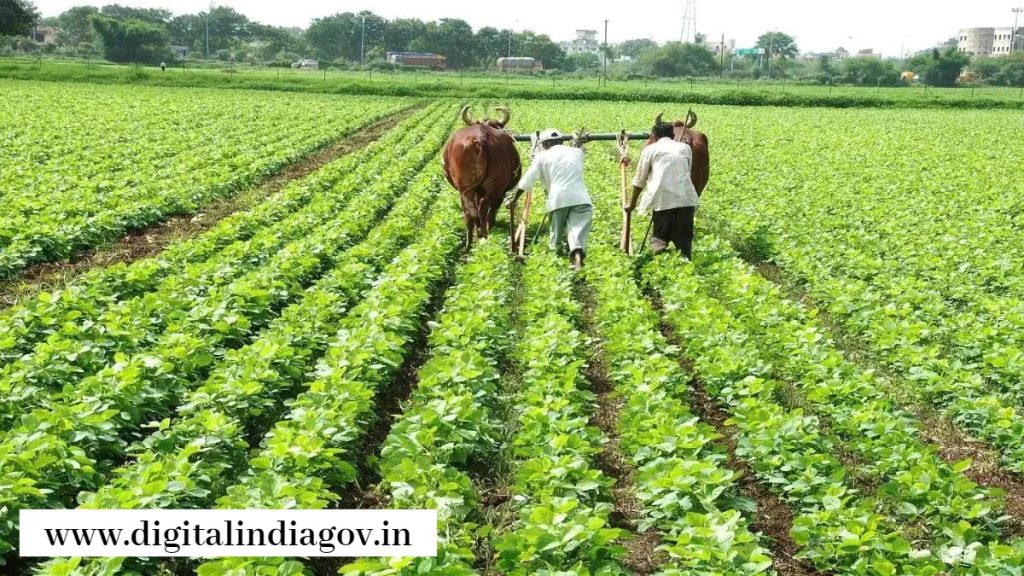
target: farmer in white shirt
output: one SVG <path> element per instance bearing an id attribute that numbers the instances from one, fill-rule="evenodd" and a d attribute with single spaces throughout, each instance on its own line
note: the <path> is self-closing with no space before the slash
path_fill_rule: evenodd
<path id="1" fill-rule="evenodd" d="M 653 253 L 658 254 L 666 250 L 670 241 L 689 259 L 691 258 L 695 213 L 700 200 L 691 179 L 692 151 L 688 144 L 674 140 L 674 129 L 671 123 L 657 122 L 651 132 L 657 139 L 655 143 L 645 147 L 641 153 L 634 181 L 634 192 L 625 211 L 630 212 L 636 207 L 637 197 L 646 187 L 646 191 L 640 201 L 639 209 L 642 214 L 653 213 L 652 220 L 653 233 L 650 245 Z"/>
<path id="2" fill-rule="evenodd" d="M 591 199 L 583 180 L 584 156 L 582 149 L 574 147 L 561 145 L 562 135 L 552 128 L 541 133 L 539 140 L 543 150 L 536 157 L 520 181 L 517 190 L 508 205 L 513 210 L 520 195 L 540 181 L 547 191 L 546 210 L 550 219 L 550 247 L 557 250 L 564 235 L 567 240 L 570 261 L 575 269 L 581 267 L 585 256 L 587 241 L 592 223 L 593 211 Z"/>

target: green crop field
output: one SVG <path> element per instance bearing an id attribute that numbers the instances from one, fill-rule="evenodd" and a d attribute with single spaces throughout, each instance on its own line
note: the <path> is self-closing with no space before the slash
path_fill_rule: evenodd
<path id="1" fill-rule="evenodd" d="M 585 172 L 596 212 L 585 269 L 575 272 L 540 240 L 521 261 L 511 256 L 504 213 L 494 234 L 465 253 L 458 197 L 445 180 L 439 159 L 462 101 L 5 80 L 0 137 L 7 144 L 0 174 L 0 240 L 9 276 L 33 262 L 56 260 L 230 195 L 381 118 L 395 118 L 384 134 L 150 257 L 89 269 L 0 310 L 0 553 L 10 573 L 62 575 L 136 574 L 563 575 L 1014 575 L 1024 571 L 1024 320 L 1021 227 L 1024 223 L 1024 124 L 1018 111 L 694 105 L 710 143 L 712 179 L 701 201 L 693 263 L 672 254 L 653 258 L 640 244 L 649 219 L 634 219 L 635 257 L 617 249 L 622 220 L 618 151 L 611 142 L 588 143 Z M 437 557 L 344 559 L 262 558 L 166 559 L 120 558 L 18 559 L 18 510 L 72 507 L 198 509 L 436 508 L 439 544 Z M 508 103 L 512 130 L 645 130 L 659 111 L 681 118 L 688 105 L 616 101 L 473 99 L 475 112 Z M 535 211 L 528 236 L 542 231 Z"/>
<path id="2" fill-rule="evenodd" d="M 334 140 L 410 104 L 406 101 L 318 96 L 279 97 L 246 92 L 166 91 L 139 88 L 78 86 L 73 91 L 54 83 L 2 82 L 4 98 L 0 106 L 4 155 L 0 169 L 0 194 L 5 206 L 0 218 L 0 278 L 8 276 L 31 264 L 64 258 L 131 230 L 153 224 L 171 215 L 192 213 L 216 197 L 229 195 Z"/>

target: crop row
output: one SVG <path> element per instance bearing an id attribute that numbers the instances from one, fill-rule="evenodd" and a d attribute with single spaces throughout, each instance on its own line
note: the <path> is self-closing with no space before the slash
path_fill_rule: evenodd
<path id="1" fill-rule="evenodd" d="M 576 327 L 582 320 L 581 309 L 572 294 L 571 273 L 565 261 L 543 248 L 535 248 L 522 272 L 522 303 L 518 312 L 523 326 L 511 356 L 519 369 L 519 383 L 510 400 L 515 428 L 509 446 L 514 472 L 510 490 L 516 518 L 511 527 L 495 536 L 493 545 L 497 555 L 497 568 L 507 575 L 519 575 L 560 572 L 612 574 L 624 572 L 616 559 L 624 551 L 617 541 L 624 533 L 608 524 L 613 507 L 609 489 L 613 481 L 594 465 L 605 438 L 589 421 L 595 407 L 594 393 L 588 389 L 583 370 L 586 363 L 587 337 Z"/>
<path id="2" fill-rule="evenodd" d="M 373 576 L 428 574 L 473 575 L 474 547 L 479 519 L 480 497 L 468 470 L 472 462 L 480 461 L 496 451 L 498 439 L 496 412 L 500 377 L 499 364 L 507 353 L 512 283 L 512 268 L 505 243 L 493 238 L 477 243 L 472 253 L 456 274 L 455 283 L 446 296 L 444 307 L 428 336 L 429 357 L 416 374 L 416 385 L 404 413 L 399 416 L 382 446 L 378 465 L 382 489 L 390 495 L 390 506 L 399 509 L 436 509 L 438 513 L 438 552 L 436 557 L 402 557 L 357 560 L 340 571 L 349 576 Z"/>
<path id="3" fill-rule="evenodd" d="M 728 408 L 737 437 L 736 455 L 748 462 L 758 478 L 795 508 L 793 537 L 802 548 L 801 554 L 819 569 L 854 574 L 926 574 L 937 565 L 927 550 L 916 550 L 898 527 L 877 510 L 875 500 L 859 494 L 847 481 L 848 471 L 837 457 L 839 450 L 831 438 L 821 432 L 819 420 L 798 409 L 787 410 L 775 400 L 779 383 L 766 377 L 767 363 L 723 304 L 705 294 L 691 266 L 675 258 L 660 258 L 644 269 L 645 278 L 663 299 L 663 317 L 676 331 L 710 395 Z"/>
<path id="4" fill-rule="evenodd" d="M 995 539 L 999 503 L 997 495 L 979 489 L 960 474 L 969 462 L 950 467 L 935 458 L 933 448 L 914 444 L 913 430 L 905 415 L 890 411 L 891 422 L 883 422 L 888 402 L 848 379 L 851 369 L 818 344 L 821 334 L 797 322 L 784 322 L 760 335 L 751 333 L 752 311 L 761 306 L 759 320 L 772 324 L 770 317 L 786 315 L 770 289 L 760 293 L 746 285 L 721 302 L 706 293 L 709 279 L 698 276 L 689 264 L 663 258 L 647 267 L 646 276 L 665 301 L 665 317 L 680 335 L 711 393 L 727 405 L 738 432 L 737 454 L 748 461 L 760 479 L 774 489 L 798 511 L 792 534 L 806 557 L 819 569 L 861 574 L 996 574 L 1021 567 L 1024 543 L 1014 540 L 1004 544 Z M 772 363 L 784 363 L 773 349 L 772 338 L 780 338 L 796 362 L 823 362 L 799 368 L 809 374 L 799 383 L 811 405 L 829 418 L 826 423 L 800 408 L 786 409 L 778 400 L 785 387 Z M 876 496 L 869 496 L 842 455 L 853 452 L 857 458 L 879 458 L 861 463 L 868 475 L 880 477 Z M 744 290 L 749 301 L 739 303 Z M 900 455 L 915 460 L 900 462 Z M 795 370 L 795 363 L 781 370 Z"/>
<path id="5" fill-rule="evenodd" d="M 372 249 L 389 245 L 378 236 L 352 251 L 344 251 L 378 224 L 376 220 L 408 186 L 408 178 L 415 166 L 433 156 L 414 153 L 401 161 L 411 163 L 405 168 L 396 165 L 396 177 L 384 179 L 357 195 L 354 204 L 329 225 L 313 231 L 285 252 L 286 258 L 267 269 L 269 275 L 219 304 L 225 315 L 237 317 L 237 321 L 218 326 L 213 323 L 188 324 L 152 350 L 129 357 L 85 380 L 46 407 L 23 417 L 18 426 L 7 433 L 0 445 L 0 471 L 17 489 L 7 495 L 18 509 L 37 501 L 66 504 L 77 490 L 102 482 L 106 468 L 123 456 L 140 423 L 160 417 L 185 398 L 184 408 L 202 403 L 201 397 L 188 399 L 187 393 L 208 375 L 207 384 L 245 381 L 246 355 L 259 351 L 272 358 L 277 348 L 260 340 L 220 359 L 209 354 L 236 330 L 255 335 L 257 328 L 272 319 L 267 310 L 277 308 L 302 295 L 302 287 L 335 266 L 375 260 Z M 364 276 L 344 274 L 332 280 L 356 294 Z M 424 152 L 436 151 L 440 141 L 427 138 L 421 147 Z M 400 226 L 408 226 L 408 213 L 393 216 Z M 271 338 L 276 334 L 273 322 L 269 331 Z M 252 322 L 249 317 L 258 314 L 259 322 Z M 287 357 L 288 348 L 279 351 Z M 200 387 L 198 395 L 209 389 Z M 357 260 L 347 259 L 351 253 Z"/>
<path id="6" fill-rule="evenodd" d="M 1021 149 L 1004 145 L 1015 137 L 1016 121 L 997 111 L 971 113 L 940 136 L 918 128 L 953 119 L 953 115 L 863 111 L 844 115 L 787 111 L 787 126 L 770 123 L 784 146 L 771 147 L 758 156 L 741 152 L 759 146 L 760 136 L 752 128 L 769 120 L 746 115 L 713 121 L 723 144 L 716 166 L 722 175 L 707 208 L 743 251 L 770 258 L 803 284 L 850 331 L 869 341 L 870 351 L 907 376 L 920 377 L 919 392 L 974 433 L 999 447 L 1009 467 L 1023 469 L 1018 412 L 1024 404 L 1024 305 L 1024 246 L 1021 242 L 1020 178 L 1015 169 L 1022 161 Z M 961 139 L 973 142 L 967 149 L 950 144 Z M 896 131 L 886 128 L 898 122 L 903 129 Z"/>
<path id="7" fill-rule="evenodd" d="M 50 393 L 53 389 L 67 388 L 93 376 L 102 379 L 121 364 L 131 364 L 132 358 L 175 355 L 170 350 L 189 352 L 189 361 L 199 371 L 223 354 L 223 350 L 238 346 L 267 320 L 280 304 L 314 277 L 322 264 L 329 263 L 337 250 L 361 238 L 372 225 L 372 217 L 387 207 L 410 176 L 425 162 L 444 133 L 436 128 L 427 140 L 422 140 L 396 163 L 388 177 L 375 183 L 372 188 L 357 188 L 354 193 L 336 195 L 359 204 L 352 206 L 324 201 L 304 217 L 285 220 L 286 229 L 275 225 L 252 239 L 267 250 L 250 255 L 242 263 L 214 260 L 213 265 L 227 277 L 224 283 L 210 289 L 189 279 L 187 287 L 175 282 L 169 292 L 159 291 L 113 305 L 94 322 L 65 326 L 65 331 L 38 345 L 34 353 L 17 360 L 0 372 L 0 388 L 6 409 L 0 412 L 0 422 L 8 424 L 26 408 L 45 407 L 67 395 L 65 391 Z M 203 348 L 190 348 L 189 343 L 196 339 L 203 341 Z M 244 273 L 251 263 L 257 267 L 243 274 L 234 273 L 236 267 Z M 331 220 L 339 209 L 342 216 Z M 281 249 L 275 247 L 291 238 Z M 363 175 L 373 169 L 366 165 Z"/>
<path id="8" fill-rule="evenodd" d="M 731 314 L 770 364 L 772 376 L 796 385 L 807 406 L 827 421 L 831 433 L 843 441 L 845 449 L 859 458 L 858 474 L 881 484 L 880 492 L 889 514 L 909 524 L 923 524 L 931 534 L 956 533 L 956 540 L 990 539 L 998 534 L 1002 503 L 998 494 L 980 488 L 960 473 L 970 467 L 970 460 L 949 465 L 938 456 L 934 447 L 923 443 L 918 425 L 913 416 L 898 407 L 885 391 L 890 388 L 877 376 L 848 361 L 832 344 L 816 318 L 795 302 L 782 298 L 777 287 L 725 252 L 716 253 L 714 245 L 705 248 L 707 260 L 699 259 L 698 271 L 707 289 L 726 304 Z"/>
<path id="9" fill-rule="evenodd" d="M 724 450 L 716 444 L 719 434 L 690 411 L 689 374 L 679 362 L 679 349 L 669 344 L 659 330 L 659 317 L 635 281 L 636 261 L 616 250 L 621 222 L 614 155 L 602 156 L 598 148 L 588 159 L 588 168 L 599 176 L 590 182 L 597 217 L 591 238 L 584 277 L 593 297 L 590 323 L 599 344 L 594 360 L 602 362 L 621 404 L 615 427 L 619 448 L 633 469 L 631 476 L 632 492 L 639 505 L 638 531 L 656 530 L 668 557 L 657 573 L 663 576 L 694 573 L 761 574 L 771 569 L 772 557 L 752 528 L 746 512 L 754 505 L 737 493 L 738 474 L 727 467 Z"/>
<path id="10" fill-rule="evenodd" d="M 84 508 L 183 508 L 217 506 L 231 508 L 321 508 L 338 497 L 332 491 L 354 481 L 358 442 L 373 414 L 374 396 L 398 371 L 431 297 L 456 254 L 459 244 L 452 202 L 440 205 L 422 226 L 415 226 L 425 204 L 431 203 L 440 183 L 435 174 L 425 174 L 414 185 L 415 197 L 405 214 L 390 216 L 360 248 L 365 261 L 356 256 L 324 278 L 323 286 L 313 290 L 258 341 L 238 354 L 226 368 L 224 378 L 211 378 L 181 407 L 177 420 L 164 422 L 144 443 L 136 461 L 118 470 L 108 485 L 83 498 Z M 200 573 L 222 574 L 228 569 L 252 574 L 282 561 L 225 558 L 200 568 Z M 76 559 L 49 564 L 41 573 L 59 574 L 80 561 Z M 416 242 L 401 251 L 376 278 L 374 272 L 412 236 L 415 230 Z M 88 573 L 119 566 L 122 558 L 90 563 Z M 260 447 L 250 458 L 247 438 L 264 436 Z M 347 303 L 368 288 L 360 303 L 347 312 Z M 303 383 L 316 363 L 315 380 Z M 295 397 L 297 385 L 305 389 Z M 236 477 L 235 469 L 246 470 Z"/>
<path id="11" fill-rule="evenodd" d="M 243 94 L 159 89 L 136 91 L 112 88 L 68 92 L 60 85 L 6 83 L 12 94 L 5 108 L 12 125 L 24 125 L 5 145 L 35 169 L 0 173 L 5 202 L 9 209 L 0 220 L 0 277 L 10 276 L 31 263 L 61 259 L 130 230 L 158 222 L 169 215 L 191 213 L 218 196 L 228 194 L 247 185 L 337 138 L 409 104 L 406 100 L 330 99 L 331 114 L 314 113 L 320 105 L 299 112 L 289 99 Z M 39 143 L 57 132 L 68 149 L 39 149 Z M 65 132 L 65 125 L 80 128 Z"/>
<path id="12" fill-rule="evenodd" d="M 77 332 L 81 323 L 94 322 L 105 310 L 122 301 L 138 298 L 149 292 L 163 292 L 162 298 L 182 299 L 178 292 L 199 293 L 234 277 L 236 268 L 259 264 L 252 254 L 260 254 L 265 244 L 275 242 L 273 234 L 282 234 L 278 229 L 261 241 L 251 240 L 254 236 L 320 212 L 321 206 L 334 209 L 352 195 L 343 192 L 345 184 L 356 190 L 370 181 L 359 168 L 385 154 L 394 154 L 394 148 L 408 138 L 407 131 L 419 128 L 439 111 L 436 107 L 417 114 L 371 145 L 326 166 L 306 177 L 290 184 L 252 209 L 227 217 L 207 232 L 195 238 L 179 242 L 154 257 L 94 270 L 61 290 L 43 292 L 25 302 L 0 313 L 0 364 L 5 364 L 31 351 L 36 344 L 50 337 L 62 337 L 64 331 Z"/>

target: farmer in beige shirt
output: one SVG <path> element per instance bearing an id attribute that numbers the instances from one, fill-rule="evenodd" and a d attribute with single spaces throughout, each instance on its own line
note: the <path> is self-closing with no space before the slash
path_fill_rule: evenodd
<path id="1" fill-rule="evenodd" d="M 630 213 L 637 205 L 637 199 L 642 191 L 646 190 L 640 200 L 639 209 L 642 214 L 652 213 L 652 224 L 653 232 L 650 245 L 653 253 L 658 254 L 667 249 L 670 242 L 689 259 L 691 258 L 695 213 L 700 200 L 690 177 L 692 162 L 692 150 L 688 144 L 674 140 L 673 126 L 669 123 L 659 122 L 654 126 L 653 133 L 657 139 L 655 143 L 645 147 L 641 153 L 634 182 L 634 192 L 626 210 Z"/>

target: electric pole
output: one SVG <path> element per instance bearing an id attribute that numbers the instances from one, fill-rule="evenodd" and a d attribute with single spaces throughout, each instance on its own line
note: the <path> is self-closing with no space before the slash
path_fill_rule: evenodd
<path id="1" fill-rule="evenodd" d="M 1024 8 L 1016 7 L 1011 9 L 1015 15 L 1015 19 L 1013 28 L 1011 34 L 1011 41 L 1010 52 L 1011 56 L 1014 53 L 1017 40 L 1017 32 L 1018 18 L 1020 13 L 1024 12 Z"/>
<path id="2" fill-rule="evenodd" d="M 720 75 L 724 78 L 724 64 L 725 48 L 726 50 L 725 43 L 725 34 L 723 33 L 721 37 L 720 52 Z"/>
<path id="3" fill-rule="evenodd" d="M 362 22 L 361 45 L 361 49 L 360 64 L 363 65 L 365 58 L 365 28 L 366 18 L 365 13 L 362 17 Z"/>
<path id="4" fill-rule="evenodd" d="M 770 46 L 768 52 L 768 78 L 771 79 L 772 67 L 772 58 L 774 47 L 774 37 L 775 31 L 773 30 L 770 36 Z"/>
<path id="5" fill-rule="evenodd" d="M 206 58 L 208 61 L 210 57 L 209 36 L 209 24 L 208 20 L 211 13 L 215 6 L 215 4 L 212 0 L 209 6 L 209 10 L 205 16 L 204 20 L 205 26 L 205 38 Z"/>
<path id="6" fill-rule="evenodd" d="M 607 83 L 607 78 L 608 56 L 609 51 L 608 40 L 608 26 L 609 20 L 605 18 L 604 23 L 604 36 L 603 57 L 604 70 L 603 72 L 605 86 Z"/>

